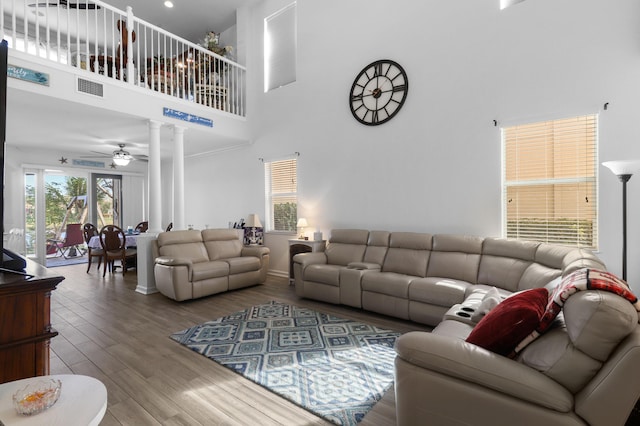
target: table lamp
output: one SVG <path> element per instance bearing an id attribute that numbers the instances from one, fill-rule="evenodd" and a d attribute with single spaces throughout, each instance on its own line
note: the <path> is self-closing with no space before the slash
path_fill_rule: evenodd
<path id="1" fill-rule="evenodd" d="M 622 202 L 623 237 L 622 264 L 622 279 L 626 281 L 627 277 L 627 216 L 626 212 L 627 196 L 627 192 L 626 185 L 633 173 L 640 169 L 640 160 L 620 160 L 618 161 L 611 161 L 603 162 L 602 165 L 610 169 L 619 179 L 622 183 L 623 187 Z"/>
<path id="2" fill-rule="evenodd" d="M 257 245 L 256 228 L 261 228 L 262 226 L 258 214 L 249 214 L 244 226 L 251 229 L 249 237 L 249 245 Z"/>
<path id="3" fill-rule="evenodd" d="M 308 227 L 308 224 L 306 219 L 304 218 L 299 218 L 297 223 L 297 227 L 301 229 L 299 239 L 305 239 L 304 230 L 305 227 Z"/>

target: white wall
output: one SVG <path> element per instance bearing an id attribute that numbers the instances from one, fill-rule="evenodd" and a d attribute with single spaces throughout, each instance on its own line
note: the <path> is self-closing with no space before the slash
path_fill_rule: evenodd
<path id="1" fill-rule="evenodd" d="M 331 228 L 343 227 L 501 236 L 501 153 L 500 128 L 492 125 L 495 118 L 501 125 L 600 112 L 600 161 L 625 158 L 640 158 L 640 43 L 640 1 L 618 0 L 614 3 L 597 0 L 529 0 L 500 11 L 498 1 L 465 0 L 434 2 L 367 0 L 298 2 L 298 59 L 297 82 L 266 94 L 262 91 L 262 25 L 264 17 L 290 2 L 281 0 L 267 0 L 252 10 L 248 29 L 249 115 L 255 142 L 250 148 L 187 161 L 187 214 L 196 225 L 226 226 L 229 221 L 256 211 L 264 219 L 263 168 L 259 159 L 299 152 L 300 214 L 327 236 Z M 363 126 L 354 120 L 348 108 L 348 92 L 357 73 L 370 62 L 387 57 L 403 65 L 410 81 L 407 101 L 397 117 L 380 126 Z M 614 273 L 621 273 L 621 185 L 609 171 L 600 167 L 600 255 Z M 640 263 L 632 261 L 640 255 L 640 225 L 635 219 L 640 211 L 640 175 L 629 182 L 629 280 L 636 291 L 640 290 Z M 281 259 L 287 241 L 277 238 L 276 258 Z M 287 265 L 275 265 L 275 270 L 286 270 Z"/>

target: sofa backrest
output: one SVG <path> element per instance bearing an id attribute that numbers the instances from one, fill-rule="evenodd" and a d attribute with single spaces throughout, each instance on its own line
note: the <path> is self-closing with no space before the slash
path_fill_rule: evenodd
<path id="1" fill-rule="evenodd" d="M 383 265 L 385 257 L 389 248 L 390 232 L 386 231 L 371 231 L 369 234 L 367 245 L 363 259 L 363 262 Z"/>
<path id="2" fill-rule="evenodd" d="M 210 260 L 227 259 L 236 257 L 240 257 L 243 246 L 236 229 L 207 229 L 202 231 L 202 238 Z"/>
<path id="3" fill-rule="evenodd" d="M 203 243 L 201 232 L 196 230 L 177 230 L 179 231 L 164 232 L 159 234 L 157 239 L 158 255 L 175 258 L 187 258 L 196 263 L 210 260 L 207 252 Z"/>
<path id="4" fill-rule="evenodd" d="M 482 250 L 483 238 L 474 236 L 437 234 L 433 236 L 432 249 L 427 272 L 427 276 L 449 278 L 463 280 L 473 284 L 477 282 L 478 271 Z"/>
<path id="5" fill-rule="evenodd" d="M 484 284 L 499 287 L 513 292 L 521 290 L 521 286 L 528 288 L 525 282 L 521 284 L 521 280 L 526 270 L 535 260 L 536 251 L 540 243 L 536 242 L 511 240 L 490 237 L 484 239 L 481 258 L 478 271 L 478 284 Z"/>
<path id="6" fill-rule="evenodd" d="M 389 248 L 382 267 L 382 272 L 392 272 L 410 275 L 420 277 L 425 277 L 432 247 L 432 235 L 424 233 L 402 232 L 391 232 L 389 243 Z"/>
<path id="7" fill-rule="evenodd" d="M 345 266 L 353 262 L 362 262 L 367 245 L 369 234 L 369 230 L 347 229 L 335 229 L 331 231 L 331 236 L 326 248 L 325 252 L 327 259 L 327 263 L 337 265 Z"/>
<path id="8" fill-rule="evenodd" d="M 580 391 L 595 375 L 622 341 L 638 327 L 638 312 L 628 300 L 611 292 L 596 290 L 577 291 L 569 297 L 565 303 L 561 313 L 556 320 L 555 326 L 528 345 L 518 356 L 518 361 L 542 372 L 574 393 Z"/>

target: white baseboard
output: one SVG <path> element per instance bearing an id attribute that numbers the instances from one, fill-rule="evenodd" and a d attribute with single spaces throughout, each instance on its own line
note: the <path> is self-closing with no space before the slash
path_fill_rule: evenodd
<path id="1" fill-rule="evenodd" d="M 289 273 L 288 271 L 270 270 L 267 272 L 267 276 L 268 275 L 276 277 L 289 279 Z"/>

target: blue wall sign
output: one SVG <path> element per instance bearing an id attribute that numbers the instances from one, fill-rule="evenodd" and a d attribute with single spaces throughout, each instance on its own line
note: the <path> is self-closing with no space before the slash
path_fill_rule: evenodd
<path id="1" fill-rule="evenodd" d="M 13 65 L 8 65 L 7 70 L 7 76 L 13 78 L 30 82 L 47 86 L 49 86 L 49 74 L 44 73 L 21 67 Z"/>
<path id="2" fill-rule="evenodd" d="M 71 164 L 78 166 L 90 167 L 99 168 L 105 168 L 105 163 L 103 162 L 87 160 L 81 160 L 73 159 Z"/>
<path id="3" fill-rule="evenodd" d="M 213 127 L 213 121 L 210 119 L 193 115 L 165 107 L 163 109 L 163 115 L 169 117 L 189 122 L 209 127 Z"/>

